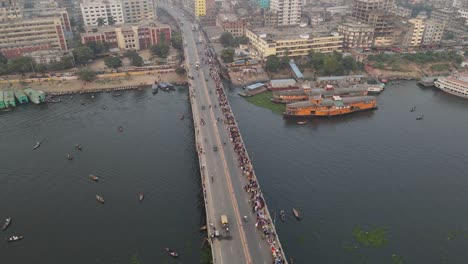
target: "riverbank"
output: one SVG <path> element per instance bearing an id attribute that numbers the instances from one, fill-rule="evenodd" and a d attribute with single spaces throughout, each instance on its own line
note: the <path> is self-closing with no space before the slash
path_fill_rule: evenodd
<path id="1" fill-rule="evenodd" d="M 77 79 L 45 79 L 41 81 L 32 82 L 16 82 L 2 85 L 2 88 L 24 89 L 24 88 L 29 87 L 49 93 L 54 94 L 79 93 L 88 92 L 96 92 L 115 89 L 118 90 L 123 87 L 132 87 L 136 88 L 153 84 L 156 80 L 157 82 L 180 83 L 186 83 L 187 80 L 185 75 L 179 75 L 174 72 L 158 72 L 154 71 L 149 74 L 140 72 L 138 76 L 134 73 L 128 74 L 117 74 L 102 76 L 93 82 L 87 83 Z"/>

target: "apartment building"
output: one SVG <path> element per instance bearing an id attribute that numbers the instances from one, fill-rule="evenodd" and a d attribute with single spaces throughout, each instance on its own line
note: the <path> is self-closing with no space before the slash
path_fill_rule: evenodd
<path id="1" fill-rule="evenodd" d="M 118 48 L 122 50 L 138 50 L 148 48 L 159 43 L 164 39 L 165 42 L 169 43 L 171 39 L 171 29 L 169 25 L 163 25 L 152 22 L 143 22 L 139 24 L 132 24 L 121 26 L 108 26 L 98 27 L 94 26 L 85 28 L 86 33 L 81 34 L 81 42 L 85 44 L 89 42 L 98 42 L 107 43 L 112 48 Z"/>
<path id="2" fill-rule="evenodd" d="M 393 9 L 394 5 L 394 0 L 354 0 L 352 10 L 352 17 L 353 17 L 359 21 L 366 23 L 368 23 L 370 13 L 374 11 L 380 10 L 381 11 L 390 11 Z"/>
<path id="3" fill-rule="evenodd" d="M 125 23 L 138 23 L 145 20 L 156 20 L 156 8 L 153 0 L 122 0 L 123 7 L 124 19 Z"/>
<path id="4" fill-rule="evenodd" d="M 0 2 L 0 22 L 17 19 L 21 19 L 23 14 L 22 7 L 22 5 L 18 2 L 16 1 L 2 0 Z"/>
<path id="5" fill-rule="evenodd" d="M 444 32 L 445 26 L 445 24 L 438 21 L 436 20 L 430 19 L 425 21 L 425 27 L 422 40 L 422 46 L 427 46 L 438 45 L 440 42 L 442 38 Z"/>
<path id="6" fill-rule="evenodd" d="M 68 50 L 65 34 L 60 18 L 54 17 L 48 17 L 46 18 L 37 18 L 14 20 L 3 22 L 0 23 L 0 52 L 8 58 L 11 58 L 21 56 L 25 53 L 41 50 L 57 50 L 64 51 Z"/>
<path id="7" fill-rule="evenodd" d="M 220 27 L 225 32 L 229 32 L 235 37 L 239 37 L 245 35 L 245 30 L 247 25 L 247 21 L 246 20 L 237 18 L 235 15 L 231 14 L 219 14 L 217 19 L 216 22 L 216 26 Z"/>
<path id="8" fill-rule="evenodd" d="M 197 18 L 202 17 L 206 15 L 206 0 L 193 0 L 195 1 L 194 12 L 195 10 L 195 15 Z"/>
<path id="9" fill-rule="evenodd" d="M 400 17 L 405 18 L 409 18 L 411 16 L 412 10 L 410 9 L 399 6 L 395 6 L 391 12 L 397 16 Z"/>
<path id="10" fill-rule="evenodd" d="M 337 33 L 335 34 L 312 32 L 312 30 L 307 28 L 265 28 L 246 29 L 246 35 L 249 39 L 251 47 L 257 52 L 259 57 L 263 59 L 271 55 L 276 55 L 281 57 L 286 55 L 291 57 L 308 55 L 310 51 L 325 53 L 330 53 L 335 51 L 342 52 L 343 36 Z"/>
<path id="11" fill-rule="evenodd" d="M 423 19 L 421 18 L 415 18 L 408 20 L 408 29 L 405 35 L 403 42 L 403 46 L 406 47 L 420 47 L 422 43 L 423 36 L 425 28 L 425 24 Z"/>
<path id="12" fill-rule="evenodd" d="M 84 0 L 80 5 L 84 26 L 93 26 L 98 25 L 98 22 L 101 18 L 104 22 L 104 25 L 109 25 L 109 20 L 113 21 L 115 25 L 123 24 L 125 20 L 124 19 L 123 5 L 121 1 L 117 0 Z"/>
<path id="13" fill-rule="evenodd" d="M 337 30 L 343 37 L 343 47 L 349 49 L 359 48 L 363 49 L 367 49 L 371 48 L 373 42 L 374 34 L 374 27 L 367 24 L 359 23 L 347 22 L 349 23 L 344 23 L 339 25 Z"/>
<path id="14" fill-rule="evenodd" d="M 303 0 L 271 0 L 270 5 L 270 9 L 275 12 L 276 12 L 278 20 L 278 25 L 281 26 L 294 25 L 298 25 L 300 22 L 302 7 Z"/>

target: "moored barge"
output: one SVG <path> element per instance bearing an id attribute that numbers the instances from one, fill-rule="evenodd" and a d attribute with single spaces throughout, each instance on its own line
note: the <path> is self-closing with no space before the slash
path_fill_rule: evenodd
<path id="1" fill-rule="evenodd" d="M 284 113 L 284 117 L 294 118 L 295 117 L 304 117 L 327 116 L 334 116 L 347 114 L 359 111 L 377 108 L 377 103 L 375 97 L 371 96 L 350 97 L 342 98 L 338 96 L 335 96 L 331 99 L 323 99 L 319 97 L 315 97 L 308 101 L 288 104 Z"/>

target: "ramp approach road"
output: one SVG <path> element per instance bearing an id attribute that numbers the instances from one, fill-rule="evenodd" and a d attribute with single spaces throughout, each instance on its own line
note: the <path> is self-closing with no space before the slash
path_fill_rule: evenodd
<path id="1" fill-rule="evenodd" d="M 274 261 L 270 245 L 262 237 L 261 231 L 256 228 L 256 216 L 250 204 L 248 195 L 243 188 L 248 182 L 238 165 L 238 157 L 230 140 L 229 133 L 223 121 L 224 116 L 221 109 L 216 92 L 216 83 L 210 76 L 210 66 L 204 63 L 202 59 L 206 58 L 205 53 L 204 39 L 199 30 L 194 30 L 191 18 L 181 10 L 168 4 L 161 3 L 158 7 L 165 10 L 178 21 L 184 37 L 185 55 L 185 61 L 190 83 L 190 99 L 192 107 L 195 134 L 203 185 L 209 236 L 220 234 L 211 240 L 214 263 L 233 264 L 243 263 L 254 264 L 270 264 Z M 228 230 L 222 225 L 221 215 L 227 216 Z M 281 249 L 281 245 L 277 239 L 276 247 Z M 247 221 L 243 220 L 247 215 Z"/>

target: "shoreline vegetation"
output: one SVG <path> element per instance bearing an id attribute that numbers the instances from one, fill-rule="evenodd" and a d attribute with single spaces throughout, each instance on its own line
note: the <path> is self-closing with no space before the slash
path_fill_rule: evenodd
<path id="1" fill-rule="evenodd" d="M 246 101 L 252 104 L 263 108 L 268 109 L 277 114 L 278 114 L 282 115 L 286 108 L 284 104 L 280 104 L 272 102 L 271 100 L 273 97 L 273 93 L 270 91 L 268 91 L 263 93 L 248 97 L 244 97 Z"/>

